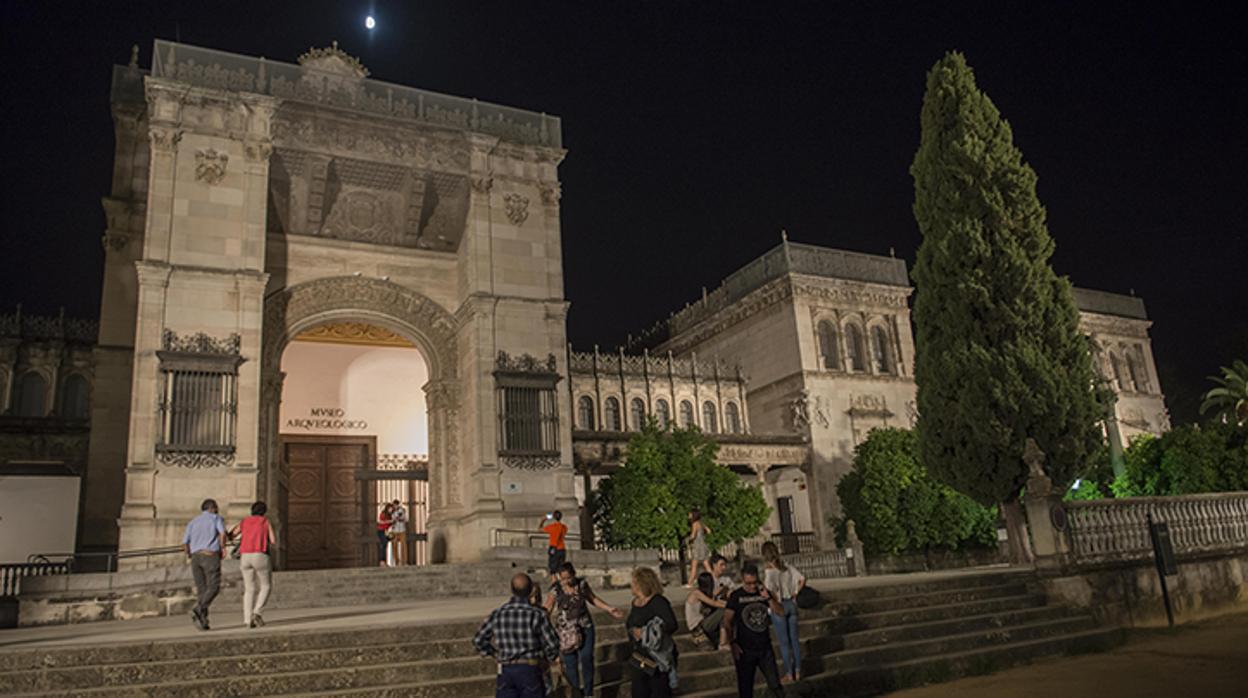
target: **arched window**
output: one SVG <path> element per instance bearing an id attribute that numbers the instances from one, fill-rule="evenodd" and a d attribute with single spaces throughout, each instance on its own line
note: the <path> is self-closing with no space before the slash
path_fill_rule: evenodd
<path id="1" fill-rule="evenodd" d="M 1115 381 L 1120 392 L 1128 392 L 1133 390 L 1133 386 L 1129 385 L 1127 373 L 1124 368 L 1122 358 L 1117 352 L 1110 351 L 1110 359 L 1113 370 Z"/>
<path id="2" fill-rule="evenodd" d="M 631 423 L 630 425 L 633 430 L 640 430 L 645 426 L 646 413 L 644 401 L 639 398 L 632 398 L 630 405 L 630 417 Z"/>
<path id="3" fill-rule="evenodd" d="M 680 426 L 686 429 L 694 425 L 694 412 L 692 403 L 686 400 L 680 403 Z"/>
<path id="4" fill-rule="evenodd" d="M 595 430 L 596 426 L 594 418 L 594 406 L 592 398 L 588 396 L 581 396 L 578 401 L 577 416 L 577 422 L 580 429 L 587 430 Z"/>
<path id="5" fill-rule="evenodd" d="M 891 353 L 889 347 L 887 334 L 884 328 L 880 326 L 875 326 L 872 330 L 873 346 L 873 350 L 876 372 L 880 374 L 888 374 L 892 373 Z"/>
<path id="6" fill-rule="evenodd" d="M 47 381 L 42 374 L 36 371 L 28 371 L 20 377 L 15 387 L 14 412 L 15 416 L 32 417 L 44 417 L 47 413 L 46 401 L 47 395 Z"/>
<path id="7" fill-rule="evenodd" d="M 89 388 L 87 380 L 81 374 L 71 374 L 63 383 L 61 392 L 60 411 L 61 416 L 73 419 L 85 419 L 89 417 L 89 409 L 88 398 Z"/>
<path id="8" fill-rule="evenodd" d="M 717 412 L 715 404 L 710 401 L 705 401 L 703 407 L 703 429 L 708 433 L 717 433 Z"/>
<path id="9" fill-rule="evenodd" d="M 837 342 L 836 330 L 831 322 L 825 320 L 819 322 L 817 328 L 818 342 L 822 368 L 830 370 L 840 370 L 840 363 L 839 349 Z"/>
<path id="10" fill-rule="evenodd" d="M 725 407 L 725 429 L 727 433 L 734 434 L 738 434 L 742 432 L 739 410 L 735 402 L 728 402 Z"/>
<path id="11" fill-rule="evenodd" d="M 1147 371 L 1144 364 L 1142 351 L 1138 346 L 1133 348 L 1126 353 L 1127 358 L 1128 370 L 1131 380 L 1134 385 L 1136 390 L 1140 392 L 1149 392 L 1149 383 Z"/>
<path id="12" fill-rule="evenodd" d="M 619 401 L 614 397 L 608 397 L 604 404 L 603 415 L 604 429 L 611 431 L 621 431 L 621 414 Z"/>
<path id="13" fill-rule="evenodd" d="M 845 336 L 846 338 L 846 347 L 849 369 L 858 372 L 864 372 L 867 370 L 866 357 L 864 349 L 862 332 L 856 324 L 850 324 L 846 326 Z"/>
<path id="14" fill-rule="evenodd" d="M 667 401 L 663 399 L 656 400 L 654 411 L 659 428 L 663 429 L 667 429 L 670 425 L 671 418 L 669 405 Z"/>

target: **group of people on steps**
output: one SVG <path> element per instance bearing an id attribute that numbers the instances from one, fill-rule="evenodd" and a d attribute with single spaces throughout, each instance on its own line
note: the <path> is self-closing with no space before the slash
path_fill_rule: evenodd
<path id="1" fill-rule="evenodd" d="M 551 513 L 541 530 L 549 536 L 548 563 L 552 584 L 546 596 L 527 574 L 518 574 L 512 579 L 510 600 L 490 614 L 473 638 L 474 648 L 498 662 L 497 698 L 540 698 L 566 684 L 566 693 L 589 698 L 594 690 L 596 632 L 591 611 L 594 607 L 623 622 L 631 645 L 624 675 L 634 698 L 665 698 L 673 695 L 679 684 L 678 653 L 675 639 L 680 625 L 656 572 L 647 566 L 635 569 L 631 576 L 632 601 L 626 613 L 601 599 L 566 559 L 566 526 L 559 511 Z M 731 653 L 736 670 L 739 696 L 751 698 L 760 672 L 773 696 L 784 696 L 784 686 L 801 679 L 797 597 L 807 582 L 801 573 L 782 559 L 776 546 L 768 541 L 762 548 L 764 570 L 749 562 L 742 566 L 739 583 L 729 575 L 727 559 L 710 553 L 706 538 L 711 532 L 697 512 L 691 512 L 690 551 L 695 559 L 685 604 L 685 623 L 695 646 L 701 650 L 714 649 Z M 783 667 L 781 675 L 772 646 L 773 628 Z"/>

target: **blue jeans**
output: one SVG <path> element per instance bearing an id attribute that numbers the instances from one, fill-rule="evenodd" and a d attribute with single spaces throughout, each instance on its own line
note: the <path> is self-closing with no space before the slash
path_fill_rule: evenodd
<path id="1" fill-rule="evenodd" d="M 503 665 L 496 681 L 496 698 L 544 698 L 546 691 L 544 680 L 544 673 L 540 667 L 521 664 L 515 665 Z"/>
<path id="2" fill-rule="evenodd" d="M 798 608 L 794 599 L 782 600 L 784 615 L 779 615 L 771 612 L 771 618 L 776 635 L 786 675 L 795 676 L 800 672 L 801 664 L 800 644 L 798 630 Z"/>
<path id="3" fill-rule="evenodd" d="M 566 653 L 561 655 L 565 674 L 568 682 L 572 687 L 579 689 L 585 698 L 592 696 L 594 681 L 594 668 L 595 630 L 593 625 L 583 628 L 583 642 L 580 649 L 574 653 Z"/>

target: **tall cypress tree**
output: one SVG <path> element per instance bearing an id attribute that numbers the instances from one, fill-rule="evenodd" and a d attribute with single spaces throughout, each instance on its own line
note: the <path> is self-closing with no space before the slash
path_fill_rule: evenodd
<path id="1" fill-rule="evenodd" d="M 1049 263 L 1054 247 L 1036 191 L 1037 176 L 1014 145 L 1010 127 L 987 96 L 979 90 L 963 54 L 948 53 L 929 71 L 921 116 L 921 142 L 910 170 L 915 182 L 914 213 L 923 238 L 914 267 L 918 425 L 922 462 L 937 478 L 984 504 L 1004 504 L 1013 539 L 1022 516 L 1016 499 L 1028 476 L 1021 458 L 1026 439 L 1033 437 L 1047 456 L 1046 471 L 1058 487 L 1064 487 L 1087 462 L 1100 441 L 1099 424 L 1103 414 L 1096 392 L 1088 341 L 1078 332 L 1078 314 L 1068 280 L 1056 275 Z"/>

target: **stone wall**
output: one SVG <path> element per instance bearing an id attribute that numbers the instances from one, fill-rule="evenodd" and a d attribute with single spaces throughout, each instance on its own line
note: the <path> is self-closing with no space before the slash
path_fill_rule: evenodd
<path id="1" fill-rule="evenodd" d="M 1167 625 L 1167 619 L 1158 573 L 1151 560 L 1120 563 L 1041 577 L 1042 586 L 1050 601 L 1089 608 L 1102 623 L 1132 627 L 1153 627 Z M 1179 556 L 1178 575 L 1166 578 L 1176 624 L 1186 623 L 1217 615 L 1248 610 L 1248 545 L 1236 551 L 1214 554 Z"/>

